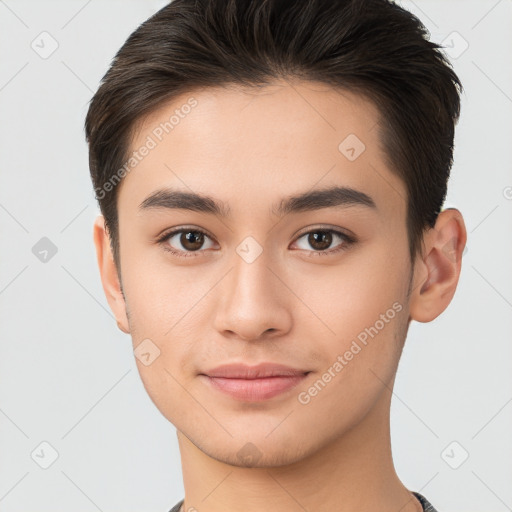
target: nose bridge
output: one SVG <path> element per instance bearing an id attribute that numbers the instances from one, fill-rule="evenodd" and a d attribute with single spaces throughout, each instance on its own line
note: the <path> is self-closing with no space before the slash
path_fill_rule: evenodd
<path id="1" fill-rule="evenodd" d="M 244 307 L 249 305 L 253 308 L 258 308 L 259 304 L 269 300 L 274 294 L 274 283 L 275 277 L 268 267 L 271 265 L 269 251 L 249 240 L 241 243 L 236 249 L 231 262 L 233 269 L 227 283 L 228 291 L 228 296 L 233 304 Z"/>

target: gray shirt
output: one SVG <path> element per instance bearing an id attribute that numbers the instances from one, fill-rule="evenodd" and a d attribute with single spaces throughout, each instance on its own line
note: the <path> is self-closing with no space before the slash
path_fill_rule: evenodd
<path id="1" fill-rule="evenodd" d="M 437 511 L 424 496 L 418 493 L 417 492 L 411 491 L 413 495 L 415 495 L 420 502 L 423 508 L 423 512 L 437 512 Z M 169 512 L 179 512 L 180 508 L 185 500 L 183 499 L 174 506 Z"/>

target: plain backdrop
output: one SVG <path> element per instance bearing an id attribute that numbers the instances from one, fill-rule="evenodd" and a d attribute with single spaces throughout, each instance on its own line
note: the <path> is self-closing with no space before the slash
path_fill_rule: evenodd
<path id="1" fill-rule="evenodd" d="M 127 1 L 77 0 L 46 1 L 0 0 L 0 245 L 0 511 L 5 512 L 167 511 L 184 496 L 176 431 L 150 401 L 139 378 L 129 337 L 118 330 L 101 288 L 92 239 L 92 223 L 98 211 L 90 181 L 83 123 L 88 103 L 116 51 L 139 24 L 166 3 L 152 0 Z M 398 372 L 391 411 L 393 455 L 398 473 L 407 488 L 423 493 L 440 512 L 501 512 L 512 510 L 512 236 L 512 59 L 512 1 L 476 1 L 418 0 L 401 4 L 419 16 L 430 31 L 432 41 L 443 42 L 464 87 L 461 121 L 457 128 L 455 158 L 446 205 L 458 207 L 465 218 L 468 236 L 459 286 L 450 307 L 430 324 L 412 323 Z"/>

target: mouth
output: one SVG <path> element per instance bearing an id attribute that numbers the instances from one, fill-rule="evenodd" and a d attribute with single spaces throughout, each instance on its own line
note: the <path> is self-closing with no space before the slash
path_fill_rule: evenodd
<path id="1" fill-rule="evenodd" d="M 221 392 L 241 401 L 257 402 L 267 400 L 291 390 L 306 378 L 310 371 L 301 370 L 278 364 L 268 363 L 263 363 L 256 366 L 251 366 L 240 364 L 223 365 L 198 376 L 213 389 Z"/>

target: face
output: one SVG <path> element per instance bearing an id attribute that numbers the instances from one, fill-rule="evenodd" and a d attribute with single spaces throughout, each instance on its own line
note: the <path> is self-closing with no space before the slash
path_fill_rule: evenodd
<path id="1" fill-rule="evenodd" d="M 118 192 L 121 275 L 127 316 L 125 328 L 131 333 L 141 379 L 154 404 L 171 423 L 202 451 L 215 459 L 242 466 L 246 461 L 243 450 L 254 450 L 251 465 L 262 466 L 292 463 L 324 447 L 357 424 L 376 407 L 385 385 L 393 380 L 407 330 L 409 315 L 408 292 L 411 274 L 406 226 L 406 186 L 387 168 L 379 137 L 378 112 L 374 105 L 354 93 L 340 92 L 321 84 L 276 82 L 259 90 L 224 88 L 200 90 L 180 97 L 148 117 L 137 128 L 130 149 L 144 155 L 123 179 Z M 203 376 L 219 365 L 235 362 L 251 366 L 264 362 L 282 364 L 307 374 L 295 380 L 280 378 L 285 388 L 277 395 L 270 381 L 236 396 L 217 389 L 213 380 Z M 182 197 L 179 192 L 202 197 Z"/>

